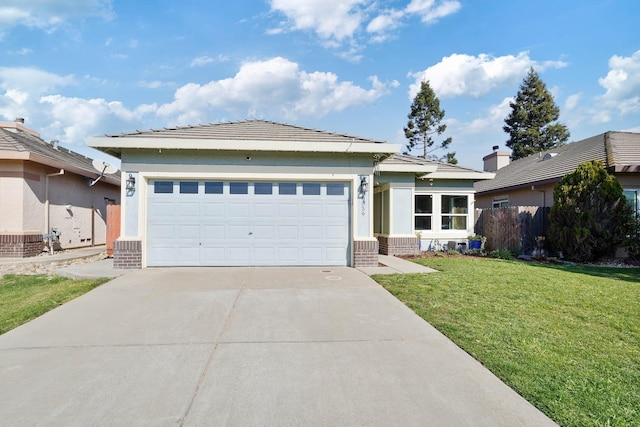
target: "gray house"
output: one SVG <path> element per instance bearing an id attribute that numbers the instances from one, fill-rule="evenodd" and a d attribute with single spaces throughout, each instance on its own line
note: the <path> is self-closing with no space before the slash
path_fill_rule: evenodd
<path id="1" fill-rule="evenodd" d="M 393 154 L 401 147 L 384 142 L 259 120 L 160 129 L 90 138 L 89 145 L 120 158 L 123 176 L 121 237 L 114 244 L 114 261 L 117 268 L 138 268 L 150 266 L 241 265 L 319 265 L 378 266 L 378 253 L 415 253 L 418 249 L 417 231 L 421 231 L 423 239 L 464 239 L 473 229 L 473 182 L 494 175 Z"/>

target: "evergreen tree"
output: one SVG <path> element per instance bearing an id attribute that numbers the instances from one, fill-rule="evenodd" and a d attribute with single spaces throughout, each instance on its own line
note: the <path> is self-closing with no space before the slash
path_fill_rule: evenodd
<path id="1" fill-rule="evenodd" d="M 509 136 L 506 146 L 512 149 L 511 158 L 514 160 L 525 157 L 531 154 L 551 149 L 563 145 L 568 139 L 570 134 L 566 126 L 557 122 L 559 115 L 559 108 L 555 103 L 553 97 L 532 67 L 522 83 L 516 97 L 515 101 L 510 103 L 512 110 L 506 119 L 503 129 Z"/>
<path id="2" fill-rule="evenodd" d="M 555 250 L 562 251 L 567 258 L 581 262 L 598 260 L 602 257 L 613 256 L 618 245 L 622 244 L 630 231 L 635 218 L 633 210 L 625 198 L 621 184 L 615 176 L 608 173 L 601 161 L 594 160 L 579 165 L 576 170 L 564 176 L 554 189 L 554 202 L 550 214 L 550 227 L 547 234 Z"/>
<path id="3" fill-rule="evenodd" d="M 408 154 L 414 148 L 423 150 L 423 158 L 440 161 L 446 161 L 450 163 L 456 164 L 455 153 L 447 153 L 444 157 L 429 156 L 429 148 L 433 146 L 435 142 L 432 137 L 434 135 L 441 135 L 446 129 L 446 124 L 441 123 L 446 112 L 440 108 L 439 100 L 430 86 L 428 82 L 421 82 L 421 86 L 420 90 L 415 97 L 411 106 L 411 110 L 407 117 L 409 119 L 407 125 L 404 129 L 405 136 L 409 141 L 406 146 L 405 154 Z M 443 140 L 436 149 L 446 149 L 452 141 L 450 137 Z"/>

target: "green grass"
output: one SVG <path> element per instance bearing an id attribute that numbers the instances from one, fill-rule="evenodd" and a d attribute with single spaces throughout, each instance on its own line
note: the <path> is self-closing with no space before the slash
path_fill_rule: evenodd
<path id="1" fill-rule="evenodd" d="M 85 293 L 106 282 L 111 279 L 75 280 L 58 276 L 36 275 L 5 275 L 0 278 L 0 335 L 25 323 Z"/>
<path id="2" fill-rule="evenodd" d="M 375 280 L 479 361 L 530 402 L 562 426 L 640 426 L 640 269 L 627 269 L 551 266 L 493 259 L 467 258 L 426 258 L 416 262 L 438 269 L 439 273 L 406 275 L 374 276 Z"/>

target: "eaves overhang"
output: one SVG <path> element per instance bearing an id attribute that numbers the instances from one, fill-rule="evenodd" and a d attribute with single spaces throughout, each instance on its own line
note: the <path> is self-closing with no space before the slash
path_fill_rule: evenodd
<path id="1" fill-rule="evenodd" d="M 125 137 L 91 137 L 86 139 L 87 145 L 91 147 L 120 158 L 123 149 L 150 149 L 185 150 L 236 151 L 271 152 L 312 152 L 335 153 L 357 153 L 390 154 L 398 152 L 402 148 L 400 144 L 365 142 L 342 143 L 330 142 L 284 141 L 248 140 L 191 139 L 181 138 Z"/>
<path id="2" fill-rule="evenodd" d="M 60 161 L 28 151 L 23 151 L 19 152 L 13 151 L 0 151 L 0 159 L 9 160 L 29 161 L 59 169 L 63 169 L 66 171 L 88 178 L 95 179 L 100 175 L 97 171 L 93 172 Z M 120 179 L 114 176 L 109 175 L 105 175 L 101 180 L 113 185 L 120 186 L 121 184 Z"/>

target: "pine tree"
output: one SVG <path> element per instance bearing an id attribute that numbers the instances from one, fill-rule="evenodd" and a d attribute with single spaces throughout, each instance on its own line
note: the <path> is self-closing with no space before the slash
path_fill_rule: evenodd
<path id="1" fill-rule="evenodd" d="M 404 129 L 405 136 L 409 141 L 406 146 L 405 155 L 414 148 L 423 150 L 423 158 L 441 161 L 445 160 L 450 163 L 457 163 L 455 157 L 455 153 L 447 153 L 444 157 L 429 156 L 429 148 L 433 146 L 435 142 L 432 137 L 434 135 L 441 135 L 446 129 L 446 124 L 441 123 L 446 112 L 440 108 L 439 100 L 430 86 L 428 82 L 422 81 L 420 90 L 414 98 L 408 118 L 409 119 L 407 125 Z M 450 137 L 443 140 L 436 149 L 446 149 L 452 141 Z"/>
<path id="2" fill-rule="evenodd" d="M 559 114 L 559 107 L 555 104 L 554 99 L 537 73 L 531 68 L 528 74 L 524 79 L 517 94 L 515 101 L 510 103 L 512 110 L 506 119 L 503 129 L 509 136 L 506 146 L 512 149 L 511 159 L 516 160 L 537 152 L 546 151 L 564 144 L 568 139 L 570 134 L 566 126 L 558 122 Z"/>

